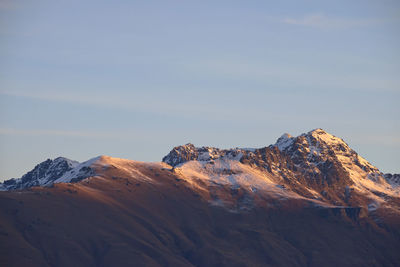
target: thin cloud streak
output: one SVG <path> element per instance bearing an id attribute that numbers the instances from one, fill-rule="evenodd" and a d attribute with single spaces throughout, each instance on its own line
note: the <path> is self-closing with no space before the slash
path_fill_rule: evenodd
<path id="1" fill-rule="evenodd" d="M 79 131 L 58 130 L 54 129 L 24 129 L 4 128 L 0 128 L 0 135 L 24 136 L 52 136 L 69 137 L 73 137 L 96 138 L 110 138 L 118 136 L 114 133 L 95 132 Z"/>
<path id="2" fill-rule="evenodd" d="M 119 138 L 131 138 L 136 136 L 151 135 L 155 133 L 152 131 L 138 131 L 134 132 L 130 131 L 116 132 L 103 132 L 105 131 L 98 132 L 79 130 L 73 130 L 43 129 L 26 129 L 4 128 L 0 128 L 0 135 L 19 136 L 46 136 L 61 137 L 84 138 L 96 138 L 100 139 Z M 400 146 L 400 139 L 398 135 L 367 135 L 359 134 L 353 143 L 357 144 L 366 145 L 375 145 L 396 146 L 396 147 Z"/>
<path id="3" fill-rule="evenodd" d="M 257 114 L 265 120 L 277 120 L 292 119 L 294 115 L 288 115 L 272 112 L 267 112 L 249 105 L 245 112 L 241 112 L 237 107 L 229 105 L 225 105 L 222 109 L 220 105 L 206 104 L 195 104 L 190 102 L 185 99 L 174 102 L 165 102 L 161 96 L 159 101 L 153 95 L 149 101 L 146 95 L 142 97 L 136 96 L 133 101 L 133 97 L 126 95 L 117 98 L 115 95 L 101 95 L 99 94 L 95 97 L 70 94 L 66 95 L 59 95 L 43 92 L 38 92 L 32 93 L 19 91 L 0 91 L 0 95 L 4 95 L 55 102 L 67 103 L 83 105 L 90 105 L 95 107 L 106 108 L 136 112 L 140 112 L 165 116 L 169 116 L 190 119 L 220 121 L 242 122 L 254 120 L 258 121 L 258 118 L 250 115 Z"/>
<path id="4" fill-rule="evenodd" d="M 257 122 L 261 121 L 266 122 L 301 120 L 305 120 L 312 121 L 319 125 L 327 121 L 324 116 L 316 116 L 300 112 L 287 114 L 279 112 L 275 112 L 275 109 L 265 110 L 263 106 L 253 105 L 257 102 L 251 102 L 251 99 L 260 99 L 265 96 L 261 93 L 255 93 L 246 101 L 235 105 L 231 102 L 214 104 L 197 104 L 191 103 L 187 98 L 178 99 L 174 102 L 164 102 L 162 96 L 154 97 L 149 102 L 146 95 L 142 97 L 135 95 L 135 98 L 129 95 L 121 95 L 117 97 L 115 94 L 98 94 L 94 97 L 81 95 L 76 95 L 72 92 L 60 95 L 44 92 L 38 92 L 32 93 L 20 91 L 0 91 L 0 95 L 4 95 L 53 102 L 82 105 L 89 105 L 96 108 L 118 110 L 130 112 L 140 112 L 153 115 L 164 116 L 175 118 L 205 121 L 240 123 L 248 124 L 252 122 Z M 275 91 L 273 94 L 275 99 L 285 99 L 288 97 L 296 97 L 296 93 Z M 342 123 L 352 124 L 356 121 L 351 118 L 346 118 L 341 117 L 331 119 L 332 123 L 338 120 Z M 368 117 L 368 122 L 379 122 L 383 119 L 375 120 Z M 201 91 L 201 88 L 197 88 L 196 91 Z M 361 121 L 358 117 L 357 122 Z"/>
<path id="5" fill-rule="evenodd" d="M 143 136 L 150 137 L 154 137 L 154 131 L 149 130 L 121 131 L 108 131 L 101 130 L 97 131 L 77 130 L 70 130 L 48 129 L 27 129 L 5 128 L 0 128 L 0 135 L 7 136 L 15 136 L 52 137 L 78 138 L 91 139 L 116 139 L 123 140 L 135 138 L 143 138 Z"/>
<path id="6" fill-rule="evenodd" d="M 388 21 L 387 19 L 353 19 L 341 18 L 329 17 L 323 14 L 310 14 L 300 18 L 286 18 L 281 21 L 286 24 L 313 27 L 326 29 L 333 28 L 340 28 L 359 27 L 384 23 Z"/>
<path id="7" fill-rule="evenodd" d="M 313 88 L 324 88 L 329 87 L 337 89 L 358 91 L 365 92 L 399 92 L 400 79 L 387 79 L 377 78 L 365 75 L 352 75 L 341 73 L 333 73 L 319 69 L 309 68 L 302 66 L 280 66 L 278 65 L 270 66 L 263 64 L 238 61 L 231 61 L 206 60 L 199 61 L 194 64 L 186 64 L 182 63 L 181 70 L 190 73 L 200 73 L 205 77 L 210 76 L 235 79 L 248 80 L 250 83 L 256 81 L 267 85 L 271 85 L 271 80 L 275 79 L 276 83 L 287 86 L 301 86 Z"/>

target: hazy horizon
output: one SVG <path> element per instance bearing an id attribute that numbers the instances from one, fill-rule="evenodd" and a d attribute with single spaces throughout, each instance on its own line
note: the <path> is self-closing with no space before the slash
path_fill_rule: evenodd
<path id="1" fill-rule="evenodd" d="M 0 180 L 19 177 L 44 160 L 61 156 L 82 161 L 102 154 L 142 161 L 159 161 L 175 146 L 191 142 L 197 146 L 234 147 L 263 147 L 272 144 L 285 132 L 295 136 L 319 127 L 343 139 L 357 152 L 384 172 L 399 173 L 400 129 L 400 33 L 400 3 L 396 1 L 345 1 L 326 2 L 318 1 L 245 2 L 237 1 L 148 1 L 144 2 L 130 1 L 36 1 L 28 0 L 14 1 L 0 0 Z"/>

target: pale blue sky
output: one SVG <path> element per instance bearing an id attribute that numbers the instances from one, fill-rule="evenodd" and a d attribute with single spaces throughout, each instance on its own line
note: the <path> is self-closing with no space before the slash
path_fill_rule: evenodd
<path id="1" fill-rule="evenodd" d="M 361 155 L 385 172 L 399 172 L 400 126 L 400 1 L 394 1 L 187 1 L 82 1 L 0 0 L 0 180 L 20 176 L 44 159 L 62 156 L 82 161 L 101 154 L 144 161 L 159 161 L 174 146 L 190 142 L 198 146 L 207 145 L 222 147 L 263 147 L 272 143 L 285 132 L 295 135 L 320 127 L 343 139 Z"/>

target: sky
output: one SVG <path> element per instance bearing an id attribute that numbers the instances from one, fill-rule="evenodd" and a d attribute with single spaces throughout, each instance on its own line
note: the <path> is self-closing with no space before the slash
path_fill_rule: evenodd
<path id="1" fill-rule="evenodd" d="M 159 161 L 175 146 L 191 142 L 197 146 L 236 147 L 264 147 L 274 143 L 284 133 L 298 135 L 316 128 L 322 128 L 334 135 L 342 138 L 361 155 L 384 172 L 400 173 L 400 2 L 396 0 L 314 1 L 223 1 L 176 1 L 90 0 L 84 1 L 0 0 L 0 180 L 21 176 L 43 160 L 60 156 L 81 161 L 100 155 L 105 155 L 142 161 Z"/>

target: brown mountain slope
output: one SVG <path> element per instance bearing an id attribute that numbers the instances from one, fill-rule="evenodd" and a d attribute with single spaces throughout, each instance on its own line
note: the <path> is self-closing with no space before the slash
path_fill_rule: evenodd
<path id="1" fill-rule="evenodd" d="M 294 197 L 283 198 L 273 194 L 251 194 L 246 187 L 234 187 L 210 182 L 199 188 L 200 181 L 193 183 L 193 179 L 183 179 L 187 173 L 173 172 L 160 163 L 143 163 L 130 161 L 122 165 L 103 156 L 100 164 L 92 165 L 97 175 L 72 184 L 55 184 L 52 188 L 38 187 L 23 191 L 0 192 L 0 266 L 398 266 L 400 262 L 400 222 L 397 211 L 392 213 L 383 207 L 373 214 L 362 208 L 325 205 L 318 205 L 318 200 Z"/>

